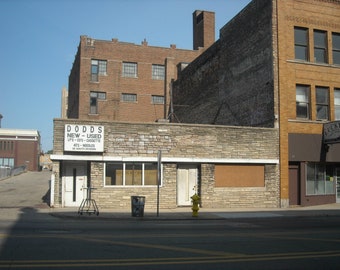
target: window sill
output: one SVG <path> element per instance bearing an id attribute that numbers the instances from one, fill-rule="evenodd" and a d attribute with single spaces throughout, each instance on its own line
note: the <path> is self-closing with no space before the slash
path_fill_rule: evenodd
<path id="1" fill-rule="evenodd" d="M 330 122 L 330 120 L 318 120 L 302 119 L 288 119 L 288 122 L 306 123 L 318 124 L 322 124 Z"/>
<path id="2" fill-rule="evenodd" d="M 141 185 L 125 185 L 127 186 L 121 185 L 104 185 L 104 188 L 154 188 L 158 186 L 156 185 L 143 185 L 145 186 Z M 161 185 L 160 187 L 162 187 Z"/>
<path id="3" fill-rule="evenodd" d="M 302 60 L 294 59 L 292 60 L 287 60 L 287 62 L 292 63 L 299 64 L 303 64 L 307 65 L 323 67 L 334 68 L 340 68 L 340 65 L 336 64 L 320 63 L 306 61 Z"/>
<path id="4" fill-rule="evenodd" d="M 131 76 L 126 76 L 122 75 L 122 78 L 127 78 L 134 79 L 138 79 L 138 76 L 135 77 Z"/>

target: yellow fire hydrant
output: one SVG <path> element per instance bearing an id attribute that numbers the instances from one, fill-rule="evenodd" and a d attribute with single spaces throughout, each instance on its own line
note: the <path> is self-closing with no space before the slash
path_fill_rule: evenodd
<path id="1" fill-rule="evenodd" d="M 200 198 L 197 194 L 193 194 L 195 195 L 191 196 L 192 202 L 193 203 L 192 210 L 192 216 L 194 217 L 198 217 L 199 203 Z"/>

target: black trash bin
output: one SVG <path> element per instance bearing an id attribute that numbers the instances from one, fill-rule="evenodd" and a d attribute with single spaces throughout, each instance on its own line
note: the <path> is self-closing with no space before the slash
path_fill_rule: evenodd
<path id="1" fill-rule="evenodd" d="M 142 217 L 144 216 L 144 212 L 145 198 L 144 196 L 131 196 L 131 213 L 133 217 Z"/>

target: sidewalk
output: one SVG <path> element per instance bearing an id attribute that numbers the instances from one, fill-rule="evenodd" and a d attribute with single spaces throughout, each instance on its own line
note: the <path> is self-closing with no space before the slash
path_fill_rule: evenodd
<path id="1" fill-rule="evenodd" d="M 82 215 L 78 214 L 78 208 L 56 208 L 44 209 L 43 211 L 53 216 L 61 218 L 87 219 L 126 220 L 216 220 L 244 218 L 261 218 L 284 217 L 311 216 L 340 216 L 340 203 L 306 207 L 282 208 L 222 208 L 224 209 L 201 208 L 198 213 L 198 217 L 192 217 L 191 207 L 180 207 L 172 209 L 160 209 L 157 216 L 157 209 L 145 209 L 143 217 L 133 217 L 131 214 L 131 209 L 99 209 L 99 214 L 97 215 L 93 213 L 89 214 L 85 212 Z"/>

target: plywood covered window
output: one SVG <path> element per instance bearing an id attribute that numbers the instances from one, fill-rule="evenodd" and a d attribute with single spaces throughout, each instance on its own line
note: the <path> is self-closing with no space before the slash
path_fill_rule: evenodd
<path id="1" fill-rule="evenodd" d="M 125 163 L 120 163 L 106 163 L 105 170 L 105 186 L 155 186 L 158 182 L 158 178 L 157 163 L 141 163 L 137 162 Z"/>
<path id="2" fill-rule="evenodd" d="M 224 164 L 215 165 L 215 186 L 218 187 L 264 187 L 264 165 L 245 165 L 241 164 L 237 165 L 232 164 L 228 165 Z"/>

